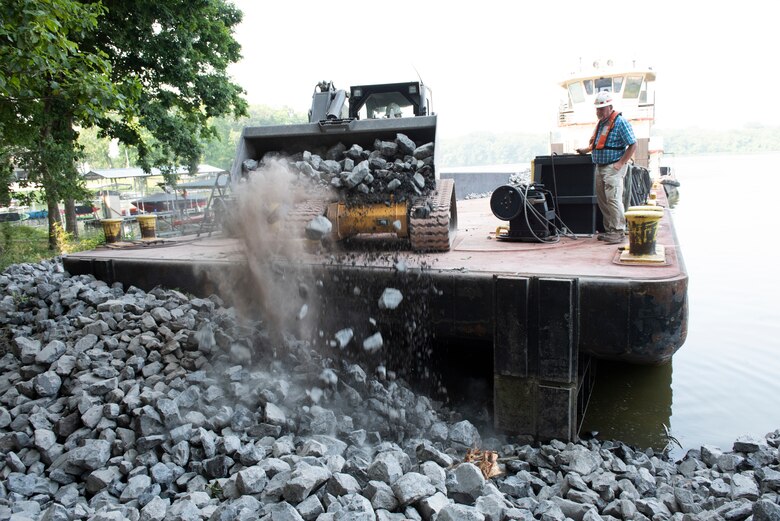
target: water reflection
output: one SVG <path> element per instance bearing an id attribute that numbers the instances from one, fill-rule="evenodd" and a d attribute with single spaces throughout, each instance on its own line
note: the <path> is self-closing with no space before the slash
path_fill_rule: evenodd
<path id="1" fill-rule="evenodd" d="M 672 364 L 668 363 L 660 366 L 639 366 L 616 362 L 598 361 L 596 383 L 592 394 L 591 401 L 584 418 L 581 435 L 597 430 L 599 440 L 621 440 L 642 448 L 651 447 L 660 451 L 668 444 L 664 426 L 669 426 L 672 412 Z"/>

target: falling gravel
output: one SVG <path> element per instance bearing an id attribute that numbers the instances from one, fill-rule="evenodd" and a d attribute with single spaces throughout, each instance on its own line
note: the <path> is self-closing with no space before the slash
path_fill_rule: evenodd
<path id="1" fill-rule="evenodd" d="M 371 372 L 344 356 L 334 359 L 291 337 L 271 344 L 260 322 L 247 321 L 215 296 L 204 299 L 160 287 L 150 291 L 97 281 L 91 276 L 69 276 L 56 261 L 11 266 L 0 277 L 0 520 L 130 520 L 134 521 L 225 520 L 547 520 L 780 519 L 780 429 L 760 439 L 739 438 L 729 451 L 706 445 L 675 462 L 660 453 L 610 441 L 528 444 L 516 439 L 483 436 L 477 426 L 413 390 L 383 367 Z M 487 480 L 478 464 L 463 461 L 466 450 L 476 447 L 498 453 L 500 474 Z M 342 330 L 337 336 L 338 352 L 355 343 L 352 331 Z"/>

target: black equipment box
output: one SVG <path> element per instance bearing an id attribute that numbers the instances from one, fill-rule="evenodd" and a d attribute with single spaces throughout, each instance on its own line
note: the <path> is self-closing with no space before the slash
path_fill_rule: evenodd
<path id="1" fill-rule="evenodd" d="M 598 206 L 595 187 L 595 168 L 590 155 L 566 154 L 567 155 L 538 156 L 534 159 L 533 170 L 533 182 L 542 184 L 545 188 L 551 192 L 557 212 L 556 226 L 560 228 L 567 228 L 574 234 L 595 234 L 601 226 L 602 216 Z"/>

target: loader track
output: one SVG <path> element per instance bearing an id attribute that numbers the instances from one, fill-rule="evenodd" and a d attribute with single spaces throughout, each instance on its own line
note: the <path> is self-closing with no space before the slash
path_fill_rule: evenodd
<path id="1" fill-rule="evenodd" d="M 450 250 L 457 228 L 457 217 L 454 186 L 454 181 L 450 179 L 442 179 L 437 181 L 437 186 L 435 191 L 427 197 L 416 200 L 411 207 L 409 217 L 409 234 L 412 250 L 417 251 L 441 252 Z"/>
<path id="2" fill-rule="evenodd" d="M 309 222 L 316 217 L 325 215 L 329 202 L 328 200 L 320 199 L 314 199 L 310 200 L 306 200 L 293 206 L 285 216 L 285 225 L 291 234 L 295 237 L 303 237 L 305 234 L 305 229 Z"/>

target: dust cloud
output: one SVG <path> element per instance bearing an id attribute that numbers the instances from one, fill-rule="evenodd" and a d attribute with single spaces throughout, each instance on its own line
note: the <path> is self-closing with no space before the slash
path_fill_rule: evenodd
<path id="1" fill-rule="evenodd" d="M 223 226 L 228 235 L 236 237 L 242 245 L 246 260 L 245 266 L 233 268 L 226 273 L 209 275 L 218 281 L 220 293 L 226 296 L 246 318 L 262 321 L 269 335 L 275 340 L 279 340 L 288 332 L 299 338 L 312 326 L 311 302 L 315 300 L 316 286 L 314 278 L 301 261 L 304 255 L 315 244 L 302 236 L 307 221 L 292 217 L 293 206 L 310 198 L 312 187 L 302 184 L 285 159 L 266 159 L 260 168 L 241 180 L 234 189 L 236 200 Z"/>

